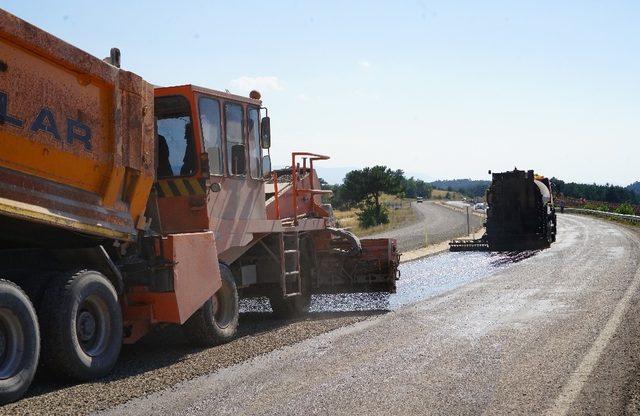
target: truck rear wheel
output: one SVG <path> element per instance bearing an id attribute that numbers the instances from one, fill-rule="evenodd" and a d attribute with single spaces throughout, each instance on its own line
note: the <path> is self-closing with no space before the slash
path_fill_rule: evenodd
<path id="1" fill-rule="evenodd" d="M 84 381 L 94 379 L 108 374 L 116 363 L 122 344 L 123 330 L 122 314 L 115 289 L 106 277 L 97 271 L 83 270 L 78 272 L 59 275 L 50 282 L 44 294 L 41 310 L 43 336 L 42 341 L 42 359 L 45 369 L 68 378 Z"/>
<path id="2" fill-rule="evenodd" d="M 26 294 L 17 285 L 5 280 L 0 280 L 0 404 L 5 404 L 17 400 L 25 393 L 32 381 L 37 368 L 40 350 L 40 338 L 38 324 L 35 310 Z"/>
<path id="3" fill-rule="evenodd" d="M 555 242 L 555 236 L 553 231 L 554 226 L 552 221 L 548 220 L 546 228 L 546 239 L 549 246 L 551 243 Z"/>
<path id="4" fill-rule="evenodd" d="M 203 347 L 209 347 L 225 343 L 231 341 L 236 335 L 238 326 L 239 314 L 238 293 L 235 280 L 230 269 L 224 264 L 219 265 L 222 282 L 222 287 L 196 312 L 183 325 L 183 329 L 186 336 L 193 345 Z"/>

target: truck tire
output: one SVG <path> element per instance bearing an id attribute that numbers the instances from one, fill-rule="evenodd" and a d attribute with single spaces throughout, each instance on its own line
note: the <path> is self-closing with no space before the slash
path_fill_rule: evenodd
<path id="1" fill-rule="evenodd" d="M 32 381 L 37 368 L 40 351 L 40 334 L 35 309 L 26 294 L 14 283 L 4 280 L 0 280 L 0 405 L 17 400 L 25 393 Z"/>
<path id="2" fill-rule="evenodd" d="M 42 365 L 51 373 L 75 380 L 85 381 L 104 376 L 110 372 L 117 360 L 121 349 L 123 334 L 122 314 L 115 289 L 109 280 L 99 272 L 91 270 L 83 270 L 78 272 L 62 274 L 51 280 L 44 294 L 40 310 L 42 329 Z"/>
<path id="3" fill-rule="evenodd" d="M 221 264 L 219 266 L 222 283 L 222 287 L 197 311 L 183 324 L 183 330 L 185 335 L 192 345 L 200 347 L 210 347 L 228 342 L 235 338 L 237 331 L 239 316 L 239 298 L 236 284 L 232 273 L 228 266 Z"/>
<path id="4" fill-rule="evenodd" d="M 551 243 L 555 242 L 555 237 L 553 228 L 554 228 L 552 220 L 548 220 L 546 228 L 546 241 L 550 247 Z"/>

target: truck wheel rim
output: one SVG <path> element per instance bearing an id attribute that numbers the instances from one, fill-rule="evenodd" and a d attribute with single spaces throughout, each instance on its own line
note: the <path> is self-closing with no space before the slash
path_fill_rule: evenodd
<path id="1" fill-rule="evenodd" d="M 108 345 L 109 336 L 111 329 L 111 324 L 110 313 L 106 303 L 102 299 L 95 295 L 91 295 L 84 299 L 78 309 L 76 320 L 76 332 L 78 340 L 83 351 L 88 355 L 94 357 L 102 354 Z"/>
<path id="2" fill-rule="evenodd" d="M 24 353 L 25 349 L 25 339 L 23 329 L 20 321 L 14 313 L 8 309 L 4 308 L 0 308 L 0 380 L 8 379 L 13 376 L 19 371 Z"/>
<path id="3" fill-rule="evenodd" d="M 220 328 L 225 328 L 230 324 L 233 319 L 234 313 L 234 308 L 232 300 L 233 296 L 232 291 L 234 290 L 230 286 L 223 281 L 223 284 L 220 290 L 214 295 L 213 302 L 214 309 L 213 309 L 215 321 Z"/>

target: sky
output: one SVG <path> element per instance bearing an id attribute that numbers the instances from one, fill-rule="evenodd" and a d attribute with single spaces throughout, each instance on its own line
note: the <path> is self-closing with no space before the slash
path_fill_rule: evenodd
<path id="1" fill-rule="evenodd" d="M 330 155 L 326 173 L 380 164 L 426 179 L 464 178 L 489 179 L 488 170 L 530 169 L 568 181 L 625 185 L 640 179 L 640 1 L 350 1 L 223 1 L 59 1 L 0 0 L 0 7 L 90 53 L 103 58 L 114 45 L 122 50 L 122 66 L 156 85 L 169 86 L 189 83 L 246 95 L 252 89 L 260 90 L 271 119 L 273 165 L 286 165 L 292 151 L 310 151 Z"/>

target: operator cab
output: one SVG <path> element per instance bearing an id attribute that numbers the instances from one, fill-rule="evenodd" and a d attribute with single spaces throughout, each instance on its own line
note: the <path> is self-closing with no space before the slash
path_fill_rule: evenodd
<path id="1" fill-rule="evenodd" d="M 269 152 L 270 142 L 270 121 L 267 116 L 261 117 L 262 105 L 258 91 L 252 91 L 250 98 L 190 85 L 155 88 L 155 110 L 157 134 L 157 181 L 156 185 L 158 220 L 162 233 L 190 232 L 220 227 L 221 219 L 247 219 L 264 217 L 264 178 L 270 174 L 271 164 Z"/>
<path id="2" fill-rule="evenodd" d="M 262 118 L 262 129 L 260 113 L 262 108 L 259 93 L 253 90 L 249 98 L 189 85 L 156 89 L 155 107 L 159 144 L 158 178 L 177 177 L 188 177 L 197 174 L 208 173 L 215 176 L 242 177 L 261 179 L 270 172 L 263 167 L 270 167 L 270 159 L 263 160 L 262 151 L 270 148 L 270 129 L 268 117 Z M 198 166 L 197 160 L 208 160 L 208 164 Z"/>

